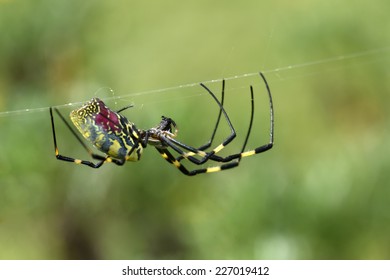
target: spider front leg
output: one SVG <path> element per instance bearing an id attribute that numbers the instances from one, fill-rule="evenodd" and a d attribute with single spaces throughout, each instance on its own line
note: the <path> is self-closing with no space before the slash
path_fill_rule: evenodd
<path id="1" fill-rule="evenodd" d="M 224 94 L 225 82 L 223 79 L 222 84 L 222 94 L 220 102 L 213 92 L 206 86 L 202 83 L 200 84 L 211 96 L 217 104 L 219 108 L 219 114 L 211 137 L 209 141 L 205 144 L 198 148 L 195 148 L 188 145 L 182 143 L 173 138 L 169 138 L 170 141 L 189 152 L 180 152 L 180 155 L 175 159 L 179 161 L 186 159 L 194 163 L 199 165 L 204 163 L 210 159 L 218 161 L 219 157 L 215 155 L 223 149 L 227 145 L 236 137 L 236 132 L 230 119 L 223 106 L 224 98 Z M 222 113 L 225 118 L 230 129 L 230 135 L 219 145 L 209 152 L 203 151 L 210 147 L 213 141 L 220 122 L 220 120 Z M 199 159 L 195 157 L 195 156 L 202 157 Z"/>
<path id="2" fill-rule="evenodd" d="M 200 161 L 190 155 L 195 155 L 195 154 L 203 157 L 204 161 L 208 160 L 207 159 L 207 154 L 206 152 L 202 153 L 211 146 L 217 131 L 223 111 L 224 98 L 225 80 L 222 80 L 222 87 L 221 100 L 218 102 L 221 104 L 215 125 L 210 138 L 206 143 L 196 149 L 196 153 L 192 152 L 186 153 L 176 158 L 176 160 L 180 161 L 186 158 L 189 158 L 189 160 L 194 161 Z M 204 85 L 201 86 L 205 87 Z"/>
<path id="3" fill-rule="evenodd" d="M 215 125 L 211 136 L 207 143 L 197 148 L 197 150 L 202 151 L 209 148 L 211 146 L 217 131 L 220 121 L 223 111 L 224 100 L 225 80 L 222 80 L 222 87 L 221 96 L 221 100 L 219 101 L 220 105 L 219 111 L 216 123 Z M 201 86 L 205 87 L 204 85 Z"/>

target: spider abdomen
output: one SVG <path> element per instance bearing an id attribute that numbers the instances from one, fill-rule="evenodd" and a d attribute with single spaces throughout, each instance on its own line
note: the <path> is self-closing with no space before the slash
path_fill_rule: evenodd
<path id="1" fill-rule="evenodd" d="M 138 142 L 138 136 L 132 128 L 135 125 L 128 121 L 127 118 L 118 113 L 111 110 L 98 98 L 93 98 L 93 99 L 80 108 L 71 112 L 70 117 L 72 121 L 84 138 L 91 142 L 97 149 L 111 157 L 116 159 L 130 161 L 135 161 L 139 160 L 142 153 L 142 146 L 140 142 Z M 133 132 L 130 137 L 130 131 L 134 131 Z"/>

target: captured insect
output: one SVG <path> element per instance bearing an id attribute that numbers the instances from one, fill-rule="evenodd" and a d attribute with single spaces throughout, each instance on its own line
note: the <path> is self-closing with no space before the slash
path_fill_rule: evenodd
<path id="1" fill-rule="evenodd" d="M 50 114 L 56 159 L 86 165 L 94 168 L 98 168 L 108 161 L 122 166 L 127 161 L 140 161 L 143 150 L 149 145 L 154 146 L 164 159 L 177 168 L 185 175 L 191 176 L 203 173 L 216 172 L 233 168 L 238 166 L 242 158 L 255 155 L 267 151 L 273 147 L 274 139 L 274 117 L 272 95 L 265 76 L 259 72 L 268 94 L 270 113 L 270 138 L 269 143 L 260 146 L 252 150 L 245 151 L 246 146 L 251 132 L 254 115 L 254 96 L 253 87 L 250 85 L 251 105 L 251 113 L 249 127 L 242 147 L 240 152 L 223 157 L 217 154 L 236 137 L 236 132 L 223 106 L 224 100 L 225 80 L 222 81 L 221 101 L 215 96 L 213 92 L 202 83 L 200 84 L 209 94 L 217 104 L 219 108 L 219 112 L 213 132 L 208 142 L 200 147 L 196 148 L 176 140 L 178 130 L 175 121 L 168 117 L 163 117 L 157 126 L 144 130 L 139 128 L 120 113 L 133 106 L 127 106 L 117 111 L 110 110 L 99 98 L 94 98 L 78 109 L 74 110 L 70 113 L 70 118 L 73 124 L 85 139 L 91 143 L 105 155 L 96 154 L 87 146 L 79 135 L 63 116 L 57 108 L 50 107 Z M 84 148 L 96 162 L 68 157 L 60 154 L 58 149 L 53 114 L 53 109 Z M 230 129 L 230 135 L 220 144 L 210 151 L 206 151 L 212 144 L 222 116 L 223 115 Z M 190 170 L 182 164 L 182 160 L 187 160 L 197 165 L 202 165 L 210 161 L 216 162 L 215 166 Z M 176 158 L 172 153 L 170 149 L 179 154 Z"/>

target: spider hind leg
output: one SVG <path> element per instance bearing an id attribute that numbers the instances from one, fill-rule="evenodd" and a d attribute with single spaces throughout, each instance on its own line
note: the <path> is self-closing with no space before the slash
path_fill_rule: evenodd
<path id="1" fill-rule="evenodd" d="M 122 165 L 126 162 L 124 160 L 120 160 L 114 159 L 108 156 L 104 156 L 97 154 L 93 153 L 77 134 L 74 130 L 61 114 L 57 108 L 54 109 L 57 114 L 66 125 L 67 127 L 76 138 L 78 141 L 90 155 L 94 159 L 99 161 L 96 163 L 90 161 L 84 160 L 79 159 L 66 156 L 60 154 L 58 148 L 55 128 L 53 112 L 53 108 L 50 107 L 50 112 L 52 132 L 55 152 L 55 157 L 59 160 L 68 162 L 72 162 L 78 164 L 86 165 L 93 168 L 99 168 L 106 162 L 112 162 L 118 165 Z"/>

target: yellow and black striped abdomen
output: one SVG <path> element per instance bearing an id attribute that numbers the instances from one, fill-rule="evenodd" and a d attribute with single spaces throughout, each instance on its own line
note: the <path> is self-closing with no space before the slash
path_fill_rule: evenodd
<path id="1" fill-rule="evenodd" d="M 82 107 L 69 113 L 72 121 L 84 138 L 91 142 L 94 146 L 102 152 L 113 158 L 124 160 L 135 161 L 139 160 L 142 153 L 142 145 L 138 141 L 138 137 L 134 124 L 128 121 L 128 119 L 120 114 L 111 110 L 98 98 L 94 98 Z"/>

